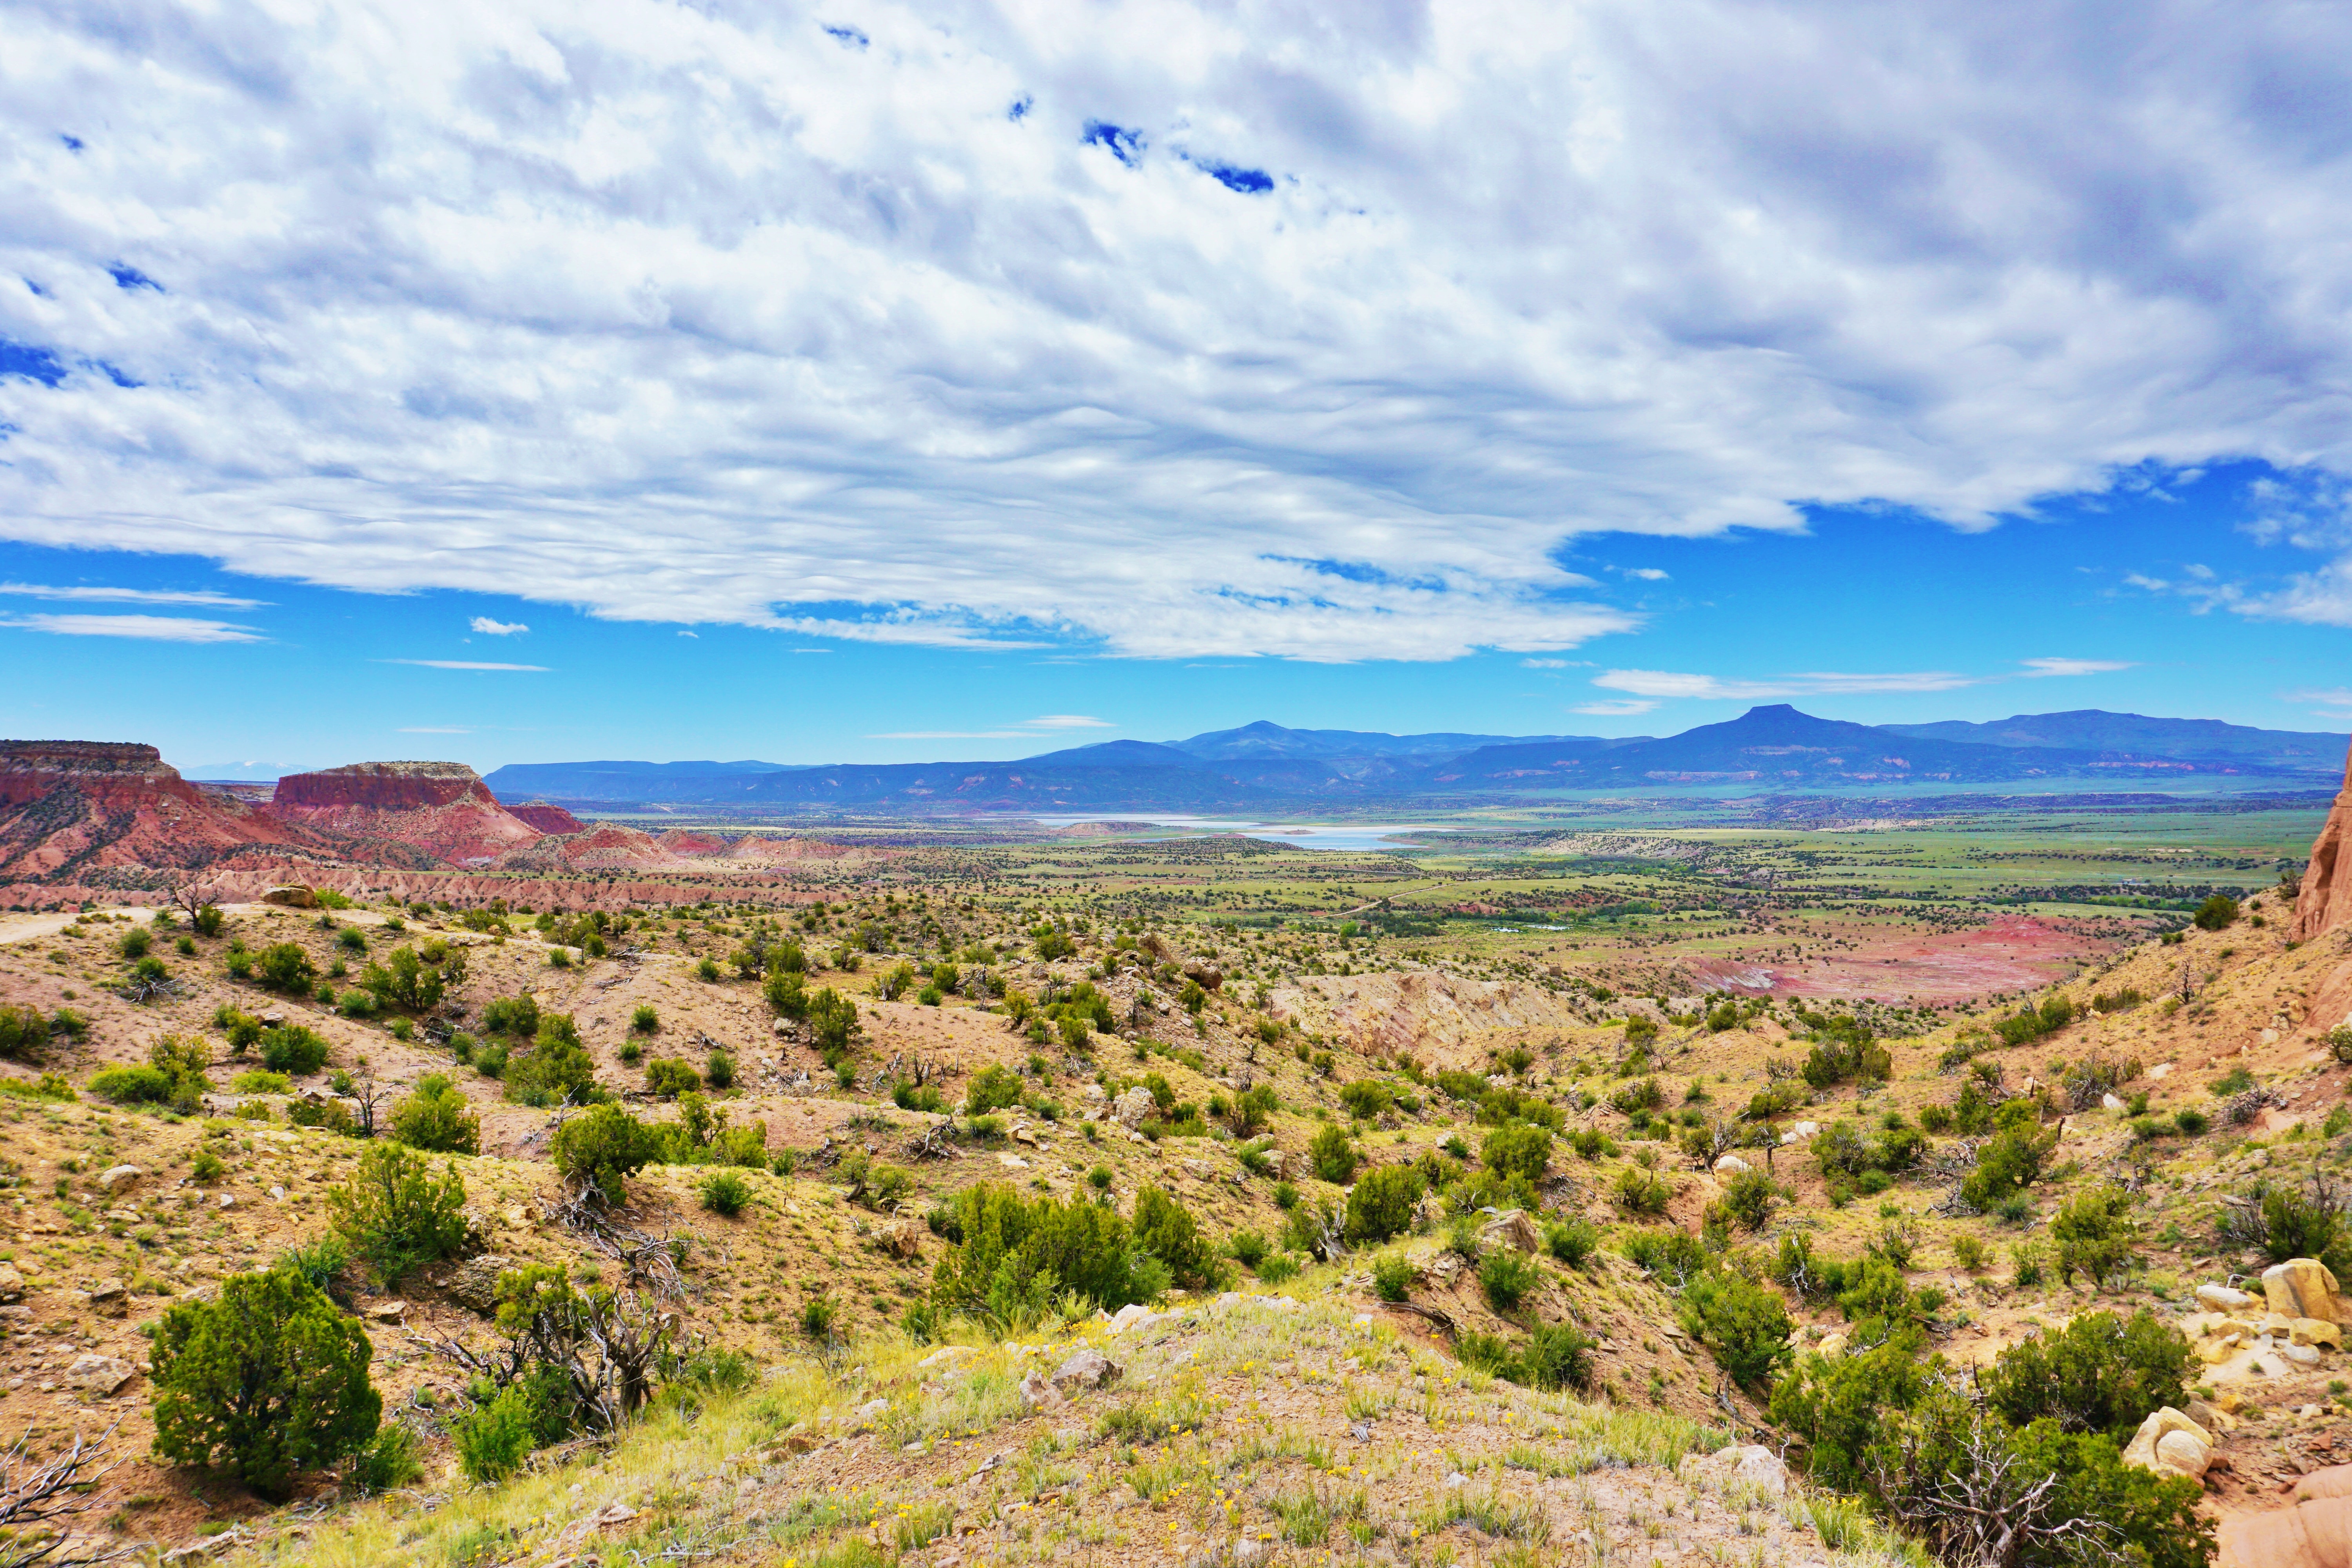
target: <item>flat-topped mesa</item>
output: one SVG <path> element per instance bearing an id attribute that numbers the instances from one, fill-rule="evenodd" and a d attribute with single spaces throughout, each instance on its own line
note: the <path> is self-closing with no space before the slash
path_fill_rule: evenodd
<path id="1" fill-rule="evenodd" d="M 160 786 L 192 801 L 197 794 L 173 769 L 163 762 L 158 748 L 142 743 L 66 741 L 0 741 L 0 803 L 19 804 L 47 795 L 66 781 L 101 790 L 129 785 Z"/>
<path id="2" fill-rule="evenodd" d="M 510 814 L 546 835 L 562 836 L 585 832 L 585 826 L 564 808 L 541 800 L 507 807 Z"/>
<path id="3" fill-rule="evenodd" d="M 278 782 L 271 806 L 273 814 L 286 820 L 404 845 L 450 864 L 479 864 L 541 837 L 541 830 L 507 811 L 471 767 L 446 762 L 382 762 L 359 763 L 283 777 Z"/>
<path id="4" fill-rule="evenodd" d="M 447 805 L 467 798 L 494 808 L 499 805 L 474 769 L 459 763 L 410 761 L 362 763 L 279 778 L 272 799 L 275 808 L 304 810 L 361 806 L 376 810 L 402 811 Z"/>
<path id="5" fill-rule="evenodd" d="M 2315 839 L 2300 882 L 2290 934 L 2291 941 L 2307 942 L 2352 919 L 2352 852 L 2347 838 L 2352 838 L 2352 755 L 2347 755 L 2346 781 Z"/>

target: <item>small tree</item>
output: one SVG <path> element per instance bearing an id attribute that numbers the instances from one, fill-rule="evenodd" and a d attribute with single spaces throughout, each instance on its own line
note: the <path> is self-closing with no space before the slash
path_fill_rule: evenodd
<path id="1" fill-rule="evenodd" d="M 1384 1241 L 1412 1227 L 1413 1209 L 1423 1192 L 1422 1178 L 1412 1166 L 1388 1165 L 1366 1173 L 1349 1193 L 1345 1221 L 1345 1237 L 1350 1242 Z"/>
<path id="2" fill-rule="evenodd" d="M 228 1277 L 214 1302 L 181 1301 L 169 1308 L 159 1324 L 152 1348 L 156 1458 L 181 1464 L 228 1463 L 250 1489 L 273 1501 L 290 1496 L 295 1472 L 322 1466 L 360 1448 L 377 1432 L 383 1402 L 368 1380 L 371 1342 L 357 1321 L 341 1314 L 322 1292 L 289 1271 Z"/>
<path id="3" fill-rule="evenodd" d="M 1318 1178 L 1335 1184 L 1345 1184 L 1353 1174 L 1359 1161 L 1359 1152 L 1343 1129 L 1334 1124 L 1324 1127 L 1310 1142 L 1308 1152 L 1310 1163 Z"/>
<path id="4" fill-rule="evenodd" d="M 686 1060 L 676 1058 L 654 1058 L 647 1061 L 646 1068 L 646 1086 L 647 1092 L 660 1098 L 674 1099 L 682 1094 L 698 1089 L 701 1086 L 701 1077 Z"/>
<path id="5" fill-rule="evenodd" d="M 457 1254 L 464 1245 L 466 1192 L 461 1179 L 446 1163 L 436 1182 L 422 1156 L 395 1143 L 380 1143 L 364 1150 L 350 1181 L 329 1193 L 329 1205 L 336 1234 L 387 1283 L 395 1283 L 418 1266 Z"/>
<path id="6" fill-rule="evenodd" d="M 1008 1067 L 997 1063 L 984 1068 L 973 1077 L 967 1089 L 967 1103 L 970 1114 L 980 1115 L 1018 1103 L 1023 1089 L 1020 1076 Z"/>
<path id="7" fill-rule="evenodd" d="M 1481 1150 L 1482 1162 L 1497 1176 L 1520 1176 L 1531 1182 L 1540 1178 L 1549 1163 L 1551 1135 L 1547 1128 L 1520 1124 L 1502 1127 L 1484 1139 Z"/>
<path id="8" fill-rule="evenodd" d="M 2240 910 L 2237 900 L 2224 894 L 2215 893 L 2205 899 L 2199 906 L 2193 917 L 2194 922 L 2199 929 L 2210 931 L 2217 931 L 2227 928 L 2239 918 Z"/>
<path id="9" fill-rule="evenodd" d="M 274 944 L 264 950 L 255 963 L 261 984 L 271 990 L 292 994 L 307 994 L 315 981 L 316 971 L 307 952 L 298 944 L 289 942 Z"/>
<path id="10" fill-rule="evenodd" d="M 506 1074 L 507 1097 L 519 1103 L 542 1107 L 564 1104 L 586 1104 L 607 1098 L 607 1093 L 595 1080 L 593 1062 L 580 1038 L 570 1015 L 548 1014 L 541 1017 L 532 1050 L 510 1062 Z"/>
<path id="11" fill-rule="evenodd" d="M 438 1152 L 477 1154 L 479 1149 L 479 1118 L 470 1110 L 469 1103 L 445 1074 L 430 1074 L 420 1079 L 415 1091 L 394 1109 L 391 1121 L 391 1136 L 398 1142 L 416 1149 Z"/>
<path id="12" fill-rule="evenodd" d="M 655 1131 L 618 1105 L 604 1102 L 559 1127 L 551 1144 L 551 1155 L 560 1173 L 577 1188 L 596 1190 L 608 1205 L 618 1206 L 625 1198 L 624 1181 L 659 1156 L 662 1145 Z"/>

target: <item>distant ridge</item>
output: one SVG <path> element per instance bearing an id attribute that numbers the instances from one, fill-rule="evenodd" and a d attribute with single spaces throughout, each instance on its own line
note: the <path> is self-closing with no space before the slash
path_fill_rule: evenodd
<path id="1" fill-rule="evenodd" d="M 1269 811 L 1331 805 L 1451 800 L 1548 791 L 1631 791 L 1714 786 L 1781 791 L 1918 784 L 2029 785 L 2090 781 L 2113 788 L 2216 777 L 2309 784 L 2332 784 L 2341 770 L 2348 737 L 2084 710 L 1975 723 L 1875 726 L 1817 718 L 1785 704 L 1759 705 L 1737 719 L 1664 737 L 1489 736 L 1457 731 L 1400 735 L 1352 731 L 1289 729 L 1265 721 L 1165 742 L 1119 739 L 1008 761 L 791 766 L 761 763 L 619 762 L 509 764 L 487 776 L 504 798 L 600 803 L 1039 812 L 1124 810 Z"/>

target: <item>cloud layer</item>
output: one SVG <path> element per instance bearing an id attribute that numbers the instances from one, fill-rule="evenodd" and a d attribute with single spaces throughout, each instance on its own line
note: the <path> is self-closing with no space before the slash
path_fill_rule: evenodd
<path id="1" fill-rule="evenodd" d="M 2016 16 L 1960 4 L 1300 5 L 1039 6 L 1015 0 L 827 9 L 602 0 L 257 9 L 30 0 L 0 16 L 0 533 L 42 542 L 207 552 L 240 570 L 360 588 L 527 592 L 604 614 L 948 646 L 1075 640 L 1132 655 L 1440 658 L 1484 647 L 1553 652 L 1636 621 L 1567 563 L 1579 535 L 1796 528 L 1801 503 L 1884 502 L 1976 528 L 2042 495 L 2102 488 L 2116 467 L 2254 455 L 2297 473 L 2350 472 L 2352 205 L 2344 116 L 2352 14 L 2339 7 L 2072 5 Z M 2336 619 L 2350 574 L 2315 575 L 2280 613 Z"/>

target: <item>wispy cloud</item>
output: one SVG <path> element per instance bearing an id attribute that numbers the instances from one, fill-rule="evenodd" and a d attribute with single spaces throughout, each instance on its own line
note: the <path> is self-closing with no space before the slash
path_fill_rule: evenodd
<path id="1" fill-rule="evenodd" d="M 1110 721 L 1086 715 L 1055 714 L 1037 717 L 1023 721 L 1024 727 L 1045 730 L 1064 730 L 1115 727 Z"/>
<path id="2" fill-rule="evenodd" d="M 1802 697 L 1874 693 L 1944 691 L 1978 684 L 1981 678 L 1945 671 L 1864 674 L 1818 672 L 1763 679 L 1727 679 L 1709 675 L 1633 669 L 1613 669 L 1593 679 L 1593 685 L 1648 698 L 1760 700 Z"/>
<path id="3" fill-rule="evenodd" d="M 980 7 L 954 28 L 884 0 L 859 12 L 871 49 L 849 52 L 791 6 L 564 6 L 527 0 L 509 30 L 446 0 L 425 0 L 324 48 L 316 27 L 231 6 L 180 7 L 170 33 L 96 25 L 87 5 L 13 6 L 0 26 L 12 86 L 0 119 L 27 148 L 65 123 L 104 128 L 115 149 L 12 164 L 9 268 L 55 294 L 7 327 L 30 368 L 10 378 L 0 513 L 11 539 L 85 549 L 205 552 L 236 571 L 378 592 L 438 588 L 580 606 L 600 616 L 949 647 L 1065 647 L 1168 658 L 1444 659 L 1481 649 L 1553 655 L 1639 623 L 1559 564 L 1583 537 L 1801 531 L 1808 507 L 1853 505 L 1983 529 L 2047 496 L 2111 489 L 2116 464 L 2277 451 L 2343 458 L 2341 391 L 2352 371 L 2336 299 L 2352 222 L 2340 148 L 2308 127 L 2328 60 L 2352 58 L 2352 9 L 2241 6 L 2218 34 L 2200 7 L 2170 3 L 2100 11 L 2103 47 L 2014 50 L 2001 7 L 1494 0 L 1465 32 L 1412 7 L 1210 6 Z M 2337 624 L 2352 597 L 2322 580 L 2273 595 L 2261 613 Z M 2318 490 L 2273 508 L 2283 542 L 2334 538 Z M 121 149 L 170 146 L 173 179 Z"/>
<path id="4" fill-rule="evenodd" d="M 2352 689 L 2339 687 L 2329 689 L 2302 689 L 2281 693 L 2281 700 L 2304 704 L 2325 710 L 2330 717 L 2352 717 Z"/>
<path id="5" fill-rule="evenodd" d="M 1522 668 L 1529 668 L 1558 669 L 1569 668 L 1572 661 L 1558 658 L 1528 658 L 1519 661 Z"/>
<path id="6" fill-rule="evenodd" d="M 1580 715 L 1612 717 L 1635 716 L 1654 710 L 1660 705 L 1657 700 L 1639 699 L 1597 700 L 1575 706 L 1570 710 Z"/>
<path id="7" fill-rule="evenodd" d="M 1620 569 L 1623 576 L 1643 581 L 1665 581 L 1669 579 L 1669 574 L 1661 569 L 1643 567 Z"/>
<path id="8" fill-rule="evenodd" d="M 2063 658 L 2038 658 L 2021 660 L 2025 679 L 2079 676 L 2116 672 L 2137 668 L 2133 662 Z"/>
<path id="9" fill-rule="evenodd" d="M 469 625 L 472 631 L 478 634 L 498 637 L 507 637 L 528 633 L 530 628 L 527 624 L 500 622 L 490 617 L 478 616 L 471 618 Z"/>
<path id="10" fill-rule="evenodd" d="M 945 740 L 949 739 L 1001 740 L 1040 740 L 1066 731 L 1117 728 L 1113 721 L 1087 715 L 1051 714 L 1021 721 L 1012 726 L 986 731 L 918 731 L 869 734 L 865 738 L 882 740 Z"/>
<path id="11" fill-rule="evenodd" d="M 230 609 L 249 609 L 265 607 L 268 602 L 203 590 L 150 590 L 91 586 L 63 586 L 9 582 L 0 584 L 0 596 L 31 597 L 42 600 L 187 605 Z"/>
<path id="12" fill-rule="evenodd" d="M 451 670 L 532 672 L 548 672 L 551 668 L 531 664 L 442 659 L 394 658 L 374 660 L 374 662 Z"/>
<path id="13" fill-rule="evenodd" d="M 0 617 L 0 626 L 65 636 L 113 637 L 194 644 L 254 643 L 267 640 L 253 627 L 215 620 L 138 615 L 108 615 L 43 614 Z"/>

